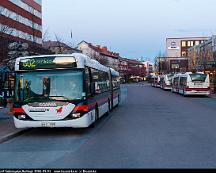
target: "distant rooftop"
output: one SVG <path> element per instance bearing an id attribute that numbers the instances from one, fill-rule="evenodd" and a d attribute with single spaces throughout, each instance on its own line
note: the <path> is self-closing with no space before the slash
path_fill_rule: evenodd
<path id="1" fill-rule="evenodd" d="M 89 45 L 89 47 L 93 49 L 95 51 L 103 55 L 109 56 L 115 58 L 119 58 L 119 53 L 113 52 L 109 50 L 108 49 L 106 46 L 96 45 L 96 46 L 91 43 L 85 42 L 87 41 L 83 41 L 80 43 L 84 42 Z"/>
<path id="2" fill-rule="evenodd" d="M 165 39 L 194 39 L 198 38 L 203 39 L 207 39 L 211 37 L 198 36 L 197 37 L 193 36 L 194 37 L 169 37 Z"/>

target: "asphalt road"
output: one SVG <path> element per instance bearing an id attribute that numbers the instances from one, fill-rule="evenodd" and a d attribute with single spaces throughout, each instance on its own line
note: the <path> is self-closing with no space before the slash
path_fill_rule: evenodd
<path id="1" fill-rule="evenodd" d="M 152 87 L 145 83 L 139 84 L 130 84 L 122 86 L 122 104 L 108 116 L 103 118 L 99 121 L 94 129 L 36 129 L 30 132 L 1 144 L 0 145 L 0 168 L 216 168 L 216 99 L 203 97 L 185 97 Z"/>

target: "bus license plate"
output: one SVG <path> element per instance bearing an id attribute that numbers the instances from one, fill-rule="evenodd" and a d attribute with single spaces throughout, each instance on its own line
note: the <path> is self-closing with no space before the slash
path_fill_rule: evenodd
<path id="1" fill-rule="evenodd" d="M 41 125 L 43 127 L 55 127 L 56 126 L 55 122 L 42 122 Z"/>
<path id="2" fill-rule="evenodd" d="M 202 85 L 203 84 L 195 83 L 195 86 L 201 87 Z"/>

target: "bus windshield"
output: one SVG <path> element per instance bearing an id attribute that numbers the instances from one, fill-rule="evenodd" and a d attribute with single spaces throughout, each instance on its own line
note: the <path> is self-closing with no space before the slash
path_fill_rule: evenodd
<path id="1" fill-rule="evenodd" d="M 197 73 L 193 74 L 190 74 L 190 75 L 192 82 L 205 82 L 205 81 L 207 77 L 207 75 L 206 74 L 202 74 Z"/>
<path id="2" fill-rule="evenodd" d="M 175 75 L 168 75 L 167 77 L 169 82 L 170 81 L 171 82 L 172 81 L 172 77 Z"/>
<path id="3" fill-rule="evenodd" d="M 29 102 L 54 101 L 60 101 L 81 100 L 85 95 L 85 93 L 83 93 L 83 71 L 74 70 L 72 71 L 64 71 L 60 70 L 58 71 L 47 71 L 20 73 L 17 74 L 16 79 L 16 89 L 15 100 L 18 101 Z"/>

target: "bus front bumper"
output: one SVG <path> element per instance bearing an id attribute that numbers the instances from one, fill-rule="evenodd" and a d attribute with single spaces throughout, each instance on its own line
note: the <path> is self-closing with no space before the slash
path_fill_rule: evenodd
<path id="1" fill-rule="evenodd" d="M 95 118 L 92 113 L 91 111 L 80 118 L 72 120 L 68 120 L 52 121 L 28 121 L 20 120 L 15 117 L 14 118 L 14 123 L 16 128 L 40 128 L 40 127 L 55 128 L 67 127 L 76 128 L 86 128 L 90 126 L 95 120 Z"/>

